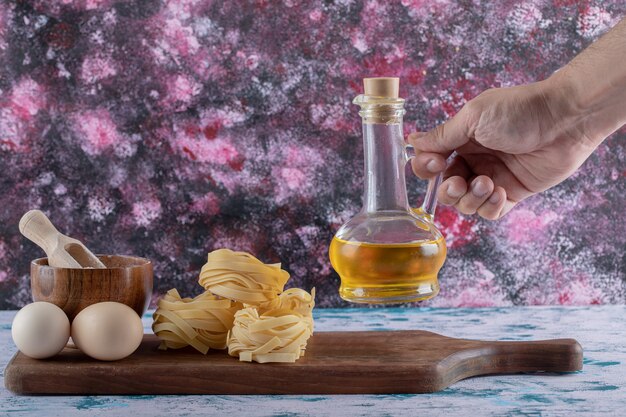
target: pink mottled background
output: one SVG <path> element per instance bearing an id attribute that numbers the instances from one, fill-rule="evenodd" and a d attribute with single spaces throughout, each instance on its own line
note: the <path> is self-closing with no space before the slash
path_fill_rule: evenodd
<path id="1" fill-rule="evenodd" d="M 173 1 L 40 1 L 0 2 L 0 308 L 16 308 L 30 301 L 28 264 L 42 252 L 18 234 L 17 221 L 27 209 L 41 207 L 62 230 L 81 239 L 96 252 L 137 254 L 151 258 L 156 266 L 155 294 L 161 294 L 173 286 L 190 295 L 198 292 L 197 275 L 208 251 L 221 247 L 250 251 L 266 261 L 281 261 L 293 276 L 290 286 L 317 287 L 319 306 L 347 306 L 337 296 L 338 279 L 327 260 L 327 247 L 335 230 L 359 209 L 362 189 L 362 151 L 359 116 L 350 101 L 359 91 L 362 76 L 401 76 L 401 94 L 408 99 L 407 130 L 433 128 L 486 88 L 526 83 L 547 77 L 619 20 L 626 12 L 624 1 L 422 1 L 223 1 L 199 0 Z M 626 134 L 624 129 L 605 142 L 569 181 L 525 202 L 500 222 L 491 223 L 441 207 L 437 219 L 447 237 L 449 256 L 441 274 L 442 293 L 425 306 L 476 306 L 625 303 L 626 272 Z M 411 199 L 417 203 L 426 184 L 410 178 Z"/>

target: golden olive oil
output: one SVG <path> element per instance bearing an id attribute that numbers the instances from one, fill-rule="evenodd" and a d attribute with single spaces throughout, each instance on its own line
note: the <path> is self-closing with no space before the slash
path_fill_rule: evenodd
<path id="1" fill-rule="evenodd" d="M 378 244 L 346 241 L 335 237 L 331 243 L 329 251 L 331 263 L 341 279 L 340 296 L 347 301 L 366 303 L 399 303 L 422 300 L 434 297 L 439 291 L 437 275 L 446 258 L 446 247 L 444 239 L 397 244 Z"/>

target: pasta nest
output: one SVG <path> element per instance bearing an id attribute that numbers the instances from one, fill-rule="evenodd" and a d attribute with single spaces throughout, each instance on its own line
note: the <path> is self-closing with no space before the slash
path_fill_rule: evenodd
<path id="1" fill-rule="evenodd" d="M 255 306 L 262 306 L 275 300 L 282 291 L 289 277 L 289 273 L 281 269 L 281 263 L 265 264 L 250 254 L 243 252 L 237 252 L 226 249 L 220 249 L 209 253 L 207 259 L 207 263 L 202 267 L 199 278 L 199 284 L 212 293 L 228 299 Z"/>
<path id="2" fill-rule="evenodd" d="M 315 303 L 315 288 L 311 289 L 311 293 L 299 288 L 290 288 L 281 293 L 276 299 L 264 305 L 260 310 L 262 315 L 268 315 L 277 316 L 295 314 L 301 315 L 303 320 L 307 322 L 312 333 L 314 329 L 314 325 L 312 313 Z"/>
<path id="3" fill-rule="evenodd" d="M 309 338 L 313 333 L 309 321 L 299 313 L 283 314 L 284 310 L 271 310 L 260 315 L 256 307 L 248 307 L 236 313 L 233 327 L 228 336 L 228 353 L 232 356 L 238 356 L 240 361 L 254 361 L 259 363 L 274 362 L 294 362 L 303 355 Z"/>
<path id="4" fill-rule="evenodd" d="M 158 301 L 157 308 L 153 316 L 153 323 L 152 328 L 154 332 L 162 341 L 159 349 L 164 350 L 168 348 L 177 349 L 190 345 L 205 355 L 209 349 L 226 349 L 228 332 L 232 328 L 235 314 L 239 309 L 244 308 L 242 304 L 226 299 L 222 299 L 207 291 L 194 298 L 182 298 L 176 289 L 171 289 Z"/>

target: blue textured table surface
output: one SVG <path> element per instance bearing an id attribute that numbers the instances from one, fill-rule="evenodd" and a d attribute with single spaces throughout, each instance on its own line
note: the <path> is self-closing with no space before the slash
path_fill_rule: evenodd
<path id="1" fill-rule="evenodd" d="M 579 415 L 626 416 L 626 410 L 626 320 L 626 306 L 596 306 L 592 307 L 537 307 L 458 309 L 316 309 L 316 331 L 353 330 L 390 330 L 419 329 L 432 331 L 454 337 L 491 340 L 525 340 L 569 337 L 576 338 L 584 348 L 584 368 L 582 372 L 559 375 L 511 375 L 480 377 L 461 381 L 440 393 L 413 395 L 287 396 L 43 396 L 32 397 L 15 396 L 3 388 L 0 394 L 0 415 L 78 416 L 122 415 L 143 416 L 173 415 L 178 416 L 209 415 L 256 416 L 362 415 L 479 416 L 483 415 L 506 416 L 550 416 Z M 0 316 L 0 365 L 3 369 L 16 350 L 10 335 L 10 325 L 16 311 L 1 311 Z M 150 332 L 151 316 L 146 313 L 144 320 L 146 332 Z"/>

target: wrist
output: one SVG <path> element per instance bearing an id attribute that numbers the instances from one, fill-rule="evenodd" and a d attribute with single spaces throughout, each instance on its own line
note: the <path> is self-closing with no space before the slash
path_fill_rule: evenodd
<path id="1" fill-rule="evenodd" d="M 588 103 L 584 96 L 584 90 L 576 78 L 568 70 L 566 66 L 555 73 L 545 80 L 539 83 L 544 83 L 544 88 L 551 99 L 567 110 L 567 114 L 573 116 L 577 116 L 585 114 L 589 112 Z"/>
<path id="2" fill-rule="evenodd" d="M 583 140 L 595 146 L 599 145 L 603 140 L 626 122 L 626 114 L 625 109 L 626 95 L 623 88 L 604 79 L 592 76 L 581 69 L 572 68 L 568 65 L 540 83 L 545 83 L 544 87 L 550 104 L 557 109 L 565 128 L 570 132 L 577 132 Z"/>
<path id="3" fill-rule="evenodd" d="M 547 79 L 538 83 L 545 98 L 549 110 L 555 121 L 557 130 L 575 140 L 594 148 L 602 142 L 607 135 L 601 134 L 606 128 L 598 126 L 601 121 L 597 121 L 596 113 L 601 106 L 594 105 L 588 90 L 574 75 L 570 74 L 567 68 L 563 68 Z"/>

